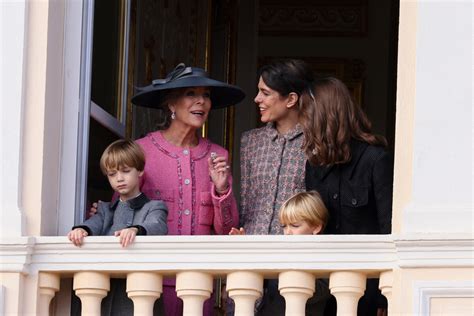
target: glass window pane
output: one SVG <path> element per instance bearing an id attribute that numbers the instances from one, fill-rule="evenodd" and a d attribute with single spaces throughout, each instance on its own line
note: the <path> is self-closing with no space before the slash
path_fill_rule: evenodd
<path id="1" fill-rule="evenodd" d="M 100 167 L 100 159 L 103 152 L 108 145 L 119 138 L 119 137 L 103 126 L 91 117 L 90 124 L 90 135 L 95 135 L 89 139 L 88 175 L 87 195 L 86 214 L 90 208 L 91 204 L 99 200 L 106 201 L 110 201 L 112 197 L 113 193 L 106 176 L 102 174 Z"/>
<path id="2" fill-rule="evenodd" d="M 121 56 L 120 52 L 121 42 L 121 13 L 120 11 L 121 5 L 119 0 L 101 0 L 95 1 L 94 10 L 93 56 L 92 59 L 92 83 L 91 92 L 92 100 L 102 108 L 113 116 L 119 119 L 120 93 L 119 87 L 120 81 L 120 60 Z"/>

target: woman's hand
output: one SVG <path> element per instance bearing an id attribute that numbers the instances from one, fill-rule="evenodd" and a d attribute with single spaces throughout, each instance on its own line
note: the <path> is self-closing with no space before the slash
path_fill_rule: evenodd
<path id="1" fill-rule="evenodd" d="M 76 246 L 80 247 L 82 245 L 84 237 L 88 236 L 88 235 L 87 231 L 81 228 L 76 228 L 69 232 L 67 236 L 70 241 Z"/>
<path id="2" fill-rule="evenodd" d="M 138 232 L 138 229 L 135 227 L 129 227 L 131 228 L 127 228 L 117 231 L 114 232 L 114 236 L 119 236 L 119 241 L 122 246 L 124 248 L 133 243 L 134 239 Z"/>
<path id="3" fill-rule="evenodd" d="M 222 156 L 216 156 L 218 155 L 212 151 L 211 156 L 208 160 L 209 172 L 211 179 L 214 184 L 216 191 L 217 195 L 223 195 L 228 192 L 229 188 L 229 184 L 228 180 L 229 176 L 229 170 L 230 166 L 227 163 L 227 159 Z"/>
<path id="4" fill-rule="evenodd" d="M 242 227 L 239 229 L 238 229 L 234 227 L 232 227 L 229 233 L 229 235 L 244 235 L 246 234 L 244 228 Z"/>
<path id="5" fill-rule="evenodd" d="M 100 200 L 97 202 L 92 203 L 92 205 L 90 209 L 88 214 L 88 218 L 96 214 L 97 213 L 98 205 L 99 201 L 100 203 Z"/>

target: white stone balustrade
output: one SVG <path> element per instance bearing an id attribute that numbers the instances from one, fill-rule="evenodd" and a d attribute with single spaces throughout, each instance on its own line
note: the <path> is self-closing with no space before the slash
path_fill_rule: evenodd
<path id="1" fill-rule="evenodd" d="M 43 272 L 39 274 L 39 294 L 38 311 L 38 315 L 45 316 L 49 315 L 50 303 L 53 298 L 60 287 L 60 275 L 56 273 L 49 273 Z"/>
<path id="2" fill-rule="evenodd" d="M 176 286 L 177 296 L 183 300 L 183 316 L 202 316 L 204 301 L 211 296 L 213 288 L 213 274 L 194 271 L 176 273 Z M 250 271 L 237 271 L 227 274 L 227 291 L 235 303 L 235 316 L 250 316 L 254 314 L 254 307 L 256 299 L 262 296 L 264 274 Z M 304 316 L 306 301 L 313 296 L 315 289 L 315 275 L 308 272 L 291 270 L 279 273 L 279 289 L 286 302 L 286 315 L 299 316 Z M 126 291 L 134 303 L 134 316 L 152 316 L 154 303 L 160 296 L 162 292 L 162 276 L 154 272 L 129 272 L 127 276 L 127 282 Z M 82 301 L 82 315 L 100 315 L 101 302 L 109 290 L 109 277 L 107 273 L 82 271 L 74 274 L 73 288 Z M 357 303 L 365 288 L 365 274 L 358 272 L 343 271 L 332 273 L 330 279 L 330 287 L 337 300 L 338 306 L 338 315 L 356 315 Z M 49 315 L 49 303 L 59 289 L 59 274 L 51 273 L 40 273 L 39 285 L 40 291 L 40 299 L 39 310 L 41 315 Z M 390 271 L 384 271 L 381 278 L 382 286 L 385 290 L 390 287 Z"/>
<path id="3" fill-rule="evenodd" d="M 203 312 L 203 307 L 204 301 L 210 297 L 213 290 L 213 279 L 211 274 L 201 272 L 190 271 L 186 272 L 181 272 L 176 275 L 176 288 L 177 296 L 183 300 L 183 316 L 201 316 Z"/>
<path id="4" fill-rule="evenodd" d="M 81 299 L 81 305 L 82 315 L 95 316 L 100 316 L 101 312 L 101 301 L 107 294 L 110 289 L 110 278 L 106 273 L 87 271 L 82 272 L 78 272 L 74 274 L 73 285 L 76 295 Z"/>
<path id="5" fill-rule="evenodd" d="M 388 307 L 390 308 L 392 299 L 393 278 L 393 271 L 385 271 L 380 274 L 379 285 L 379 290 L 380 288 L 382 294 L 386 297 L 388 303 Z"/>
<path id="6" fill-rule="evenodd" d="M 310 273 L 302 271 L 287 271 L 279 274 L 279 290 L 281 295 L 285 298 L 286 308 L 285 314 L 288 315 L 301 316 L 305 316 L 305 306 L 308 299 L 313 296 L 315 289 L 315 276 Z"/>
<path id="7" fill-rule="evenodd" d="M 214 277 L 227 275 L 227 291 L 235 301 L 238 315 L 251 315 L 255 299 L 261 295 L 263 278 L 275 278 L 275 273 L 280 273 L 280 289 L 288 302 L 289 310 L 287 314 L 295 315 L 302 312 L 307 298 L 313 293 L 314 276 L 330 278 L 330 289 L 337 299 L 339 315 L 354 315 L 359 297 L 364 293 L 366 274 L 372 278 L 380 277 L 380 288 L 388 300 L 389 308 L 399 297 L 392 297 L 393 272 L 402 267 L 427 268 L 444 266 L 463 267 L 472 265 L 472 242 L 466 236 L 454 236 L 450 238 L 426 235 L 423 240 L 415 239 L 398 239 L 392 235 L 369 236 L 320 236 L 138 236 L 132 247 L 123 249 L 115 237 L 107 236 L 88 237 L 82 247 L 75 247 L 64 237 L 23 237 L 0 240 L 0 272 L 11 278 L 15 277 L 23 288 L 19 290 L 3 285 L 5 294 L 18 295 L 22 310 L 19 314 L 32 315 L 47 315 L 52 297 L 59 287 L 59 277 L 74 277 L 73 286 L 83 305 L 83 313 L 89 315 L 99 315 L 101 301 L 109 290 L 109 275 L 128 276 L 127 290 L 138 314 L 149 315 L 154 301 L 161 295 L 161 275 L 169 277 L 176 276 L 178 294 L 183 300 L 187 315 L 202 315 L 202 301 L 211 296 Z M 39 294 L 37 304 L 26 304 L 32 300 L 28 296 L 35 291 Z M 9 310 L 12 305 L 7 305 L 4 310 Z M 298 279 L 292 275 L 303 276 Z M 62 291 L 59 297 L 65 297 Z M 56 305 L 61 304 L 57 299 Z"/>
<path id="8" fill-rule="evenodd" d="M 363 273 L 348 271 L 339 271 L 337 272 L 332 272 L 330 275 L 329 287 L 332 295 L 335 296 L 337 303 L 337 316 L 357 316 L 357 307 L 359 299 L 364 293 L 366 285 L 366 277 Z"/>
<path id="9" fill-rule="evenodd" d="M 262 296 L 263 290 L 263 275 L 255 272 L 247 271 L 236 271 L 238 272 L 233 272 L 227 275 L 227 283 L 226 288 L 230 297 L 235 301 L 235 316 L 250 316 L 254 315 L 255 300 Z"/>
<path id="10" fill-rule="evenodd" d="M 161 296 L 162 291 L 162 277 L 160 274 L 152 272 L 132 272 L 127 274 L 126 289 L 128 296 L 134 302 L 134 316 L 153 316 L 153 309 L 155 301 Z"/>

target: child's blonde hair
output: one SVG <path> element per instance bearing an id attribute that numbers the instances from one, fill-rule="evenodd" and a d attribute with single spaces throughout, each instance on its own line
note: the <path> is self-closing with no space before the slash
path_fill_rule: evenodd
<path id="1" fill-rule="evenodd" d="M 104 151 L 101 157 L 100 162 L 100 167 L 102 172 L 106 175 L 108 170 L 120 169 L 122 167 L 126 166 L 131 168 L 135 168 L 139 171 L 143 171 L 145 164 L 145 155 L 143 151 L 139 145 L 135 142 L 131 140 L 120 139 L 110 144 Z"/>
<path id="2" fill-rule="evenodd" d="M 323 231 L 328 221 L 329 217 L 328 211 L 319 193 L 315 191 L 311 191 L 307 192 L 301 192 L 294 195 L 285 201 L 280 208 L 279 216 L 279 220 L 282 225 L 303 221 L 307 222 L 310 226 L 317 226 L 321 225 L 321 232 Z"/>

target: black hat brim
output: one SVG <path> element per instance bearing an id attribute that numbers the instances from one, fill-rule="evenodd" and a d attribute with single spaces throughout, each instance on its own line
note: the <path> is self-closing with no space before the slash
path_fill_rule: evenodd
<path id="1" fill-rule="evenodd" d="M 159 108 L 166 93 L 171 89 L 191 87 L 209 87 L 211 90 L 211 95 L 212 109 L 222 108 L 239 103 L 245 98 L 245 94 L 239 87 L 209 78 L 200 76 L 189 76 L 184 78 L 166 83 L 157 85 L 150 85 L 140 89 L 140 90 L 131 100 L 133 104 L 144 107 L 155 108 Z"/>

